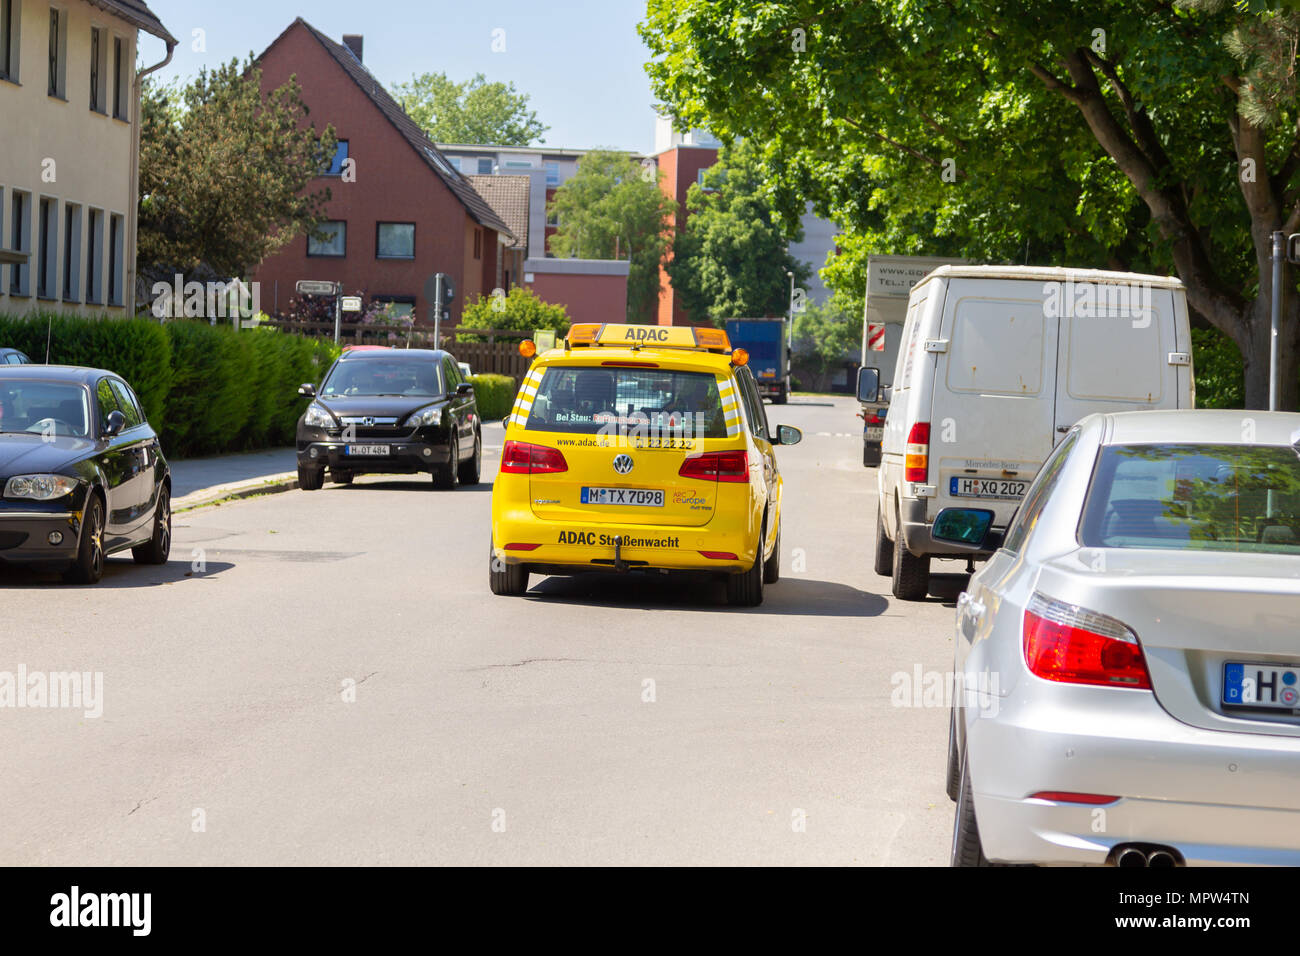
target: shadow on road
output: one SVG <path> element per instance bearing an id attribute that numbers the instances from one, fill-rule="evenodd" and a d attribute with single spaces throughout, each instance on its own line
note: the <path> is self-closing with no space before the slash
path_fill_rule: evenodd
<path id="1" fill-rule="evenodd" d="M 325 490 L 360 493 L 369 490 L 400 490 L 417 492 L 436 491 L 429 476 L 423 476 L 423 481 L 419 478 L 392 478 L 379 481 L 371 480 L 362 480 L 346 486 L 332 485 L 327 481 Z M 455 492 L 490 492 L 493 488 L 491 481 L 481 481 L 476 485 L 459 484 Z"/>
<path id="2" fill-rule="evenodd" d="M 528 592 L 528 597 L 559 603 L 633 607 L 644 609 L 664 609 L 713 611 L 727 607 L 724 582 L 705 575 L 678 574 L 674 575 L 588 573 L 569 577 L 558 576 L 541 578 Z M 765 587 L 764 603 L 756 608 L 734 608 L 738 612 L 771 615 L 854 617 L 873 617 L 882 613 L 890 604 L 884 597 L 846 585 L 794 575 L 782 577 L 779 583 Z"/>
<path id="3" fill-rule="evenodd" d="M 0 567 L 0 590 L 48 588 L 62 590 L 128 589 L 154 587 L 215 577 L 236 566 L 231 562 L 208 561 L 197 571 L 191 562 L 174 558 L 163 566 L 136 565 L 129 556 L 125 559 L 111 557 L 106 561 L 103 579 L 97 585 L 73 585 L 64 583 L 59 573 L 42 571 L 21 567 Z"/>

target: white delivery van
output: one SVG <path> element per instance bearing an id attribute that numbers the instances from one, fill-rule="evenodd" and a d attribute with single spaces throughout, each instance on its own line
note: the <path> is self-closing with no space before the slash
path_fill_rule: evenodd
<path id="1" fill-rule="evenodd" d="M 917 283 L 911 291 L 889 402 L 878 479 L 879 503 L 874 564 L 876 573 L 891 576 L 894 596 L 915 601 L 927 596 L 932 557 L 970 557 L 931 538 L 931 523 L 940 510 L 949 506 L 986 507 L 995 512 L 994 527 L 1005 528 L 1044 459 L 1077 421 L 1093 412 L 1194 407 L 1191 342 L 1184 287 L 1177 278 L 1091 270 L 1003 266 L 942 266 Z"/>

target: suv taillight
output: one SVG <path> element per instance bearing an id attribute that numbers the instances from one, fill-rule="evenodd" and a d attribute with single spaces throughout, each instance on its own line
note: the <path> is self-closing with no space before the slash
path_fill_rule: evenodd
<path id="1" fill-rule="evenodd" d="M 567 462 L 559 449 L 516 441 L 507 441 L 503 449 L 501 471 L 510 474 L 538 474 L 567 472 Z"/>
<path id="2" fill-rule="evenodd" d="M 679 470 L 679 476 L 703 480 L 740 483 L 748 483 L 748 458 L 745 450 L 704 453 L 686 458 Z"/>
<path id="3" fill-rule="evenodd" d="M 913 424 L 908 436 L 905 452 L 905 482 L 925 483 L 928 477 L 928 454 L 930 438 L 930 424 L 926 422 L 918 422 Z"/>
<path id="4" fill-rule="evenodd" d="M 1060 682 L 1145 689 L 1151 689 L 1150 677 L 1137 636 L 1121 622 L 1107 616 L 1034 593 L 1024 614 L 1023 643 L 1026 662 L 1031 672 L 1042 678 Z"/>

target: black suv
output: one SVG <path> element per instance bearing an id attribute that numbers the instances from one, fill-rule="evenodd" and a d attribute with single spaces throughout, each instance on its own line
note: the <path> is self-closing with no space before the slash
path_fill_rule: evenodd
<path id="1" fill-rule="evenodd" d="M 303 490 L 320 490 L 328 467 L 332 481 L 346 485 L 359 473 L 431 473 L 435 487 L 452 490 L 460 483 L 475 484 L 479 481 L 481 457 L 481 427 L 473 387 L 463 376 L 454 357 L 444 350 L 348 348 L 327 372 L 318 390 L 311 383 L 300 386 L 298 393 L 313 399 L 297 425 L 298 483 Z"/>

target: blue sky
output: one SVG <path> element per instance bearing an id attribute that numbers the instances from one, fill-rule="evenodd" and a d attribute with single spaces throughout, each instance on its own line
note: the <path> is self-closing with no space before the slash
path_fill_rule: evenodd
<path id="1" fill-rule="evenodd" d="M 337 41 L 345 32 L 365 35 L 365 65 L 386 85 L 409 79 L 415 73 L 442 71 L 459 81 L 481 72 L 490 80 L 509 82 L 530 95 L 530 106 L 550 129 L 543 137 L 547 145 L 568 148 L 611 147 L 649 153 L 653 144 L 653 100 L 643 65 L 649 56 L 634 28 L 645 12 L 641 0 L 548 0 L 497 0 L 493 3 L 399 0 L 255 0 L 148 0 L 150 7 L 181 42 L 171 63 L 160 75 L 167 80 L 192 76 L 202 67 L 262 52 L 298 15 Z M 140 56 L 146 65 L 161 59 L 162 44 L 145 36 Z M 203 29 L 207 52 L 193 51 L 195 29 Z M 494 30 L 503 30 L 504 52 L 492 51 Z"/>

